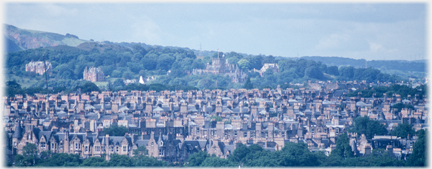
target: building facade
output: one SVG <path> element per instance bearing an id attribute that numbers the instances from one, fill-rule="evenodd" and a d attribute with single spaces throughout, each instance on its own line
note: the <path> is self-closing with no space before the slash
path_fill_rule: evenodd
<path id="1" fill-rule="evenodd" d="M 194 75 L 207 74 L 211 74 L 227 76 L 230 78 L 232 82 L 237 83 L 242 83 L 246 81 L 247 77 L 248 77 L 246 73 L 244 73 L 238 65 L 228 63 L 228 59 L 226 59 L 224 57 L 220 58 L 212 58 L 212 62 L 211 64 L 207 63 L 206 65 L 206 69 L 193 69 L 192 74 Z"/>
<path id="2" fill-rule="evenodd" d="M 93 67 L 87 68 L 87 66 L 84 70 L 83 75 L 83 79 L 88 81 L 95 82 L 100 82 L 104 81 L 104 74 L 100 67 L 97 68 Z"/>
<path id="3" fill-rule="evenodd" d="M 50 75 L 52 72 L 52 64 L 50 62 L 46 61 L 46 69 L 43 61 L 36 61 L 34 62 L 32 61 L 25 65 L 25 71 L 30 72 L 34 72 L 40 75 L 42 75 L 46 72 L 48 72 Z"/>

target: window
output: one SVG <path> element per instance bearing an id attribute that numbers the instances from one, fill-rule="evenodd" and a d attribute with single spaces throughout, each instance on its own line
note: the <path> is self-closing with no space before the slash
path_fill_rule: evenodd
<path id="1" fill-rule="evenodd" d="M 40 144 L 41 148 L 45 148 L 45 142 L 41 142 L 41 144 L 40 142 L 41 146 Z"/>
<path id="2" fill-rule="evenodd" d="M 88 146 L 85 146 L 85 152 L 88 152 Z"/>
<path id="3" fill-rule="evenodd" d="M 116 147 L 116 152 L 120 151 L 119 150 L 119 147 L 117 145 Z"/>
<path id="4" fill-rule="evenodd" d="M 163 146 L 163 141 L 160 141 L 160 146 Z"/>
<path id="5" fill-rule="evenodd" d="M 98 152 L 100 151 L 100 146 L 95 146 L 95 151 Z"/>
<path id="6" fill-rule="evenodd" d="M 78 150 L 78 145 L 79 144 L 75 143 L 75 149 Z"/>
<path id="7" fill-rule="evenodd" d="M 159 149 L 159 155 L 163 155 L 163 150 L 161 149 Z"/>
<path id="8" fill-rule="evenodd" d="M 237 136 L 237 131 L 234 131 L 234 135 Z"/>
<path id="9" fill-rule="evenodd" d="M 243 132 L 243 137 L 247 137 L 247 132 L 245 132 L 247 131 Z"/>
<path id="10" fill-rule="evenodd" d="M 198 135 L 199 131 L 199 128 L 196 128 L 196 132 Z"/>
<path id="11" fill-rule="evenodd" d="M 127 146 L 123 146 L 122 148 L 124 153 L 125 152 L 127 151 Z"/>
<path id="12" fill-rule="evenodd" d="M 114 151 L 114 150 L 112 146 L 110 148 L 111 153 L 112 152 Z"/>
<path id="13" fill-rule="evenodd" d="M 154 142 L 151 142 L 151 146 L 154 146 Z"/>

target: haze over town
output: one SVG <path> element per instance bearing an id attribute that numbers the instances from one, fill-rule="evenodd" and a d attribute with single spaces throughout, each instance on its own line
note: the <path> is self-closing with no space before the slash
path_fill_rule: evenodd
<path id="1" fill-rule="evenodd" d="M 4 22 L 24 29 L 37 30 L 63 34 L 70 33 L 76 35 L 81 39 L 100 41 L 125 42 L 140 42 L 153 45 L 187 47 L 193 49 L 212 50 L 226 52 L 232 51 L 255 55 L 259 54 L 289 57 L 314 56 L 333 56 L 371 60 L 418 60 L 426 58 L 426 3 L 270 3 L 99 3 L 10 3 L 5 3 Z"/>

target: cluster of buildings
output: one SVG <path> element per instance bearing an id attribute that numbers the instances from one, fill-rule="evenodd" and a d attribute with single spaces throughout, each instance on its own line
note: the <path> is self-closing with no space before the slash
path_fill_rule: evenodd
<path id="1" fill-rule="evenodd" d="M 211 64 L 207 63 L 206 65 L 206 69 L 193 69 L 192 74 L 194 75 L 207 74 L 211 74 L 227 76 L 231 79 L 231 82 L 236 83 L 243 83 L 247 80 L 248 75 L 242 71 L 240 67 L 239 67 L 235 64 L 230 64 L 227 59 L 225 59 L 223 55 L 221 58 L 212 58 L 212 62 Z"/>
<path id="2" fill-rule="evenodd" d="M 125 91 L 113 92 L 109 91 L 85 93 L 55 94 L 48 96 L 40 94 L 24 97 L 20 95 L 10 98 L 4 98 L 4 127 L 7 134 L 7 155 L 11 158 L 23 152 L 23 147 L 29 143 L 36 144 L 39 152 L 50 150 L 54 153 L 63 153 L 78 154 L 83 158 L 105 156 L 108 161 L 112 153 L 133 156 L 133 151 L 141 146 L 146 147 L 150 156 L 171 162 L 185 162 L 190 155 L 196 152 L 204 151 L 226 159 L 235 149 L 239 142 L 246 145 L 257 144 L 270 151 L 281 150 L 286 142 L 305 142 L 311 151 L 323 151 L 328 155 L 335 149 L 337 137 L 353 124 L 355 117 L 366 116 L 385 125 L 389 132 L 399 124 L 406 123 L 413 125 L 416 131 L 428 127 L 427 98 L 420 99 L 418 95 L 410 96 L 404 99 L 399 95 L 366 98 L 360 93 L 355 97 L 347 97 L 347 93 L 370 86 L 391 85 L 387 83 L 354 82 L 328 82 L 308 83 L 309 87 L 265 89 L 261 90 L 255 89 L 250 90 L 242 89 L 190 91 Z M 381 148 L 391 151 L 398 159 L 404 159 L 412 153 L 416 136 L 409 139 L 386 135 L 378 136 L 368 139 L 363 135 L 348 133 L 351 147 L 357 156 L 368 155 L 374 149 Z M 123 136 L 110 136 L 104 133 L 104 128 L 114 125 L 125 126 L 129 131 Z M 398 103 L 413 105 L 414 110 L 404 109 L 400 112 L 390 106 Z"/>
<path id="3" fill-rule="evenodd" d="M 45 65 L 43 61 L 32 61 L 25 65 L 25 71 L 28 72 L 35 72 L 36 74 L 43 75 L 45 72 L 49 72 L 47 73 L 52 74 L 52 64 L 46 60 Z M 46 65 L 46 70 L 45 68 Z"/>
<path id="4" fill-rule="evenodd" d="M 97 67 L 89 67 L 91 68 L 86 67 L 84 70 L 83 75 L 83 79 L 88 81 L 95 82 L 103 82 L 104 80 L 104 74 L 100 67 L 96 68 Z"/>

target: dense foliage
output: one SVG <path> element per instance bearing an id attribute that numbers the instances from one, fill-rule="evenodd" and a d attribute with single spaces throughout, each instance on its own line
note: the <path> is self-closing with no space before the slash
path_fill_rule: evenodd
<path id="1" fill-rule="evenodd" d="M 399 125 L 391 131 L 390 132 L 391 135 L 396 136 L 403 138 L 412 138 L 410 137 L 414 136 L 415 132 L 413 128 L 412 129 L 412 125 L 405 123 L 399 123 L 401 124 L 397 124 Z"/>
<path id="2" fill-rule="evenodd" d="M 365 116 L 363 117 L 357 117 L 354 121 L 354 126 L 351 127 L 349 131 L 358 133 L 359 135 L 364 134 L 365 134 L 366 138 L 369 139 L 373 138 L 374 135 L 386 135 L 388 132 L 385 126 L 377 121 L 369 119 L 369 117 Z"/>
<path id="3" fill-rule="evenodd" d="M 367 89 L 361 90 L 357 90 L 353 92 L 347 94 L 347 96 L 351 97 L 356 96 L 360 92 L 362 93 L 362 97 L 372 97 L 374 93 L 376 95 L 373 97 L 382 98 L 384 93 L 386 93 L 387 97 L 392 97 L 393 94 L 397 94 L 401 95 L 402 98 L 407 98 L 408 95 L 411 95 L 411 98 L 414 98 L 415 94 L 419 94 L 419 99 L 426 97 L 427 93 L 427 87 L 426 85 L 422 85 L 415 88 L 412 88 L 408 86 L 404 85 L 398 85 L 396 84 L 389 87 L 382 86 L 378 87 L 368 87 Z"/>
<path id="4" fill-rule="evenodd" d="M 119 126 L 116 124 L 111 125 L 110 127 L 106 128 L 103 129 L 104 133 L 109 135 L 110 136 L 124 136 L 127 131 L 128 133 L 128 128 L 127 128 L 124 126 Z"/>
<path id="5" fill-rule="evenodd" d="M 413 149 L 413 153 L 408 157 L 407 161 L 407 165 L 410 166 L 426 166 L 427 164 L 427 155 L 428 149 L 426 143 L 427 145 L 427 131 L 426 131 L 422 129 L 422 130 L 417 131 L 417 134 L 418 138 L 414 145 Z"/>

